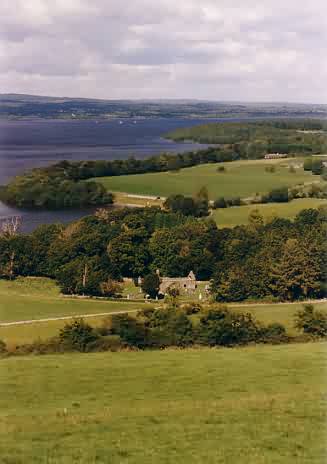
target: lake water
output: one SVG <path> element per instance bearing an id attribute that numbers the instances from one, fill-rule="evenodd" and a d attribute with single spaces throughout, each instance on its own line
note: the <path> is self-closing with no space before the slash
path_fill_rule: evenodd
<path id="1" fill-rule="evenodd" d="M 56 120 L 0 121 L 0 184 L 6 183 L 10 178 L 31 168 L 38 167 L 57 162 L 64 159 L 68 160 L 125 159 L 132 155 L 139 159 L 164 152 L 182 152 L 206 147 L 202 145 L 189 143 L 176 143 L 163 138 L 166 133 L 174 129 L 209 122 L 205 120 L 191 119 L 141 119 L 137 120 L 127 119 L 122 121 L 114 120 Z M 27 232 L 33 230 L 38 224 L 56 222 L 68 222 L 87 214 L 85 210 L 71 211 L 19 211 L 8 207 L 0 202 L 0 220 L 5 217 L 20 214 L 23 218 L 23 230 Z M 227 119 L 220 119 L 221 123 Z"/>

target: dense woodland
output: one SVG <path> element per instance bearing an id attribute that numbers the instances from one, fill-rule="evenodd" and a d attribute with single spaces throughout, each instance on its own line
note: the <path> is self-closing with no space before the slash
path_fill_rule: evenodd
<path id="1" fill-rule="evenodd" d="M 263 157 L 267 153 L 274 153 L 299 154 L 303 153 L 312 154 L 326 153 L 327 141 L 326 130 L 327 126 L 325 121 L 313 120 L 283 120 L 261 121 L 246 123 L 213 123 L 186 128 L 178 129 L 167 136 L 175 141 L 179 141 L 192 140 L 200 143 L 204 143 L 224 145 L 233 145 L 234 150 L 239 154 L 241 159 L 254 159 Z"/>
<path id="2" fill-rule="evenodd" d="M 2 278 L 12 279 L 18 276 L 47 276 L 56 279 L 64 293 L 115 296 L 115 283 L 125 277 L 137 278 L 153 274 L 157 268 L 165 276 L 186 276 L 192 269 L 199 280 L 211 280 L 212 299 L 223 302 L 251 299 L 284 300 L 297 300 L 323 297 L 324 291 L 326 254 L 326 210 L 304 209 L 293 221 L 276 218 L 265 224 L 260 214 L 253 212 L 249 219 L 249 225 L 232 228 L 217 229 L 216 223 L 209 219 L 198 219 L 178 213 L 167 212 L 153 207 L 143 209 L 99 210 L 96 215 L 84 218 L 65 227 L 61 225 L 43 225 L 29 235 L 21 235 L 4 231 L 0 238 L 0 271 Z"/>
<path id="3" fill-rule="evenodd" d="M 198 151 L 176 154 L 164 154 L 141 160 L 132 157 L 126 160 L 104 161 L 106 160 L 73 162 L 63 161 L 48 167 L 35 169 L 13 179 L 8 185 L 0 187 L 0 199 L 7 204 L 22 208 L 40 208 L 53 209 L 105 205 L 113 202 L 113 197 L 102 185 L 96 182 L 86 180 L 98 177 L 128 175 L 152 172 L 160 172 L 171 171 L 207 163 L 215 163 L 245 159 L 259 159 L 269 152 L 279 152 L 291 155 L 318 154 L 327 152 L 326 132 L 318 132 L 325 128 L 324 123 L 317 120 L 294 120 L 292 121 L 271 121 L 247 123 L 221 123 L 195 127 L 178 131 L 169 136 L 177 140 L 192 139 L 201 142 L 219 144 L 217 146 Z"/>

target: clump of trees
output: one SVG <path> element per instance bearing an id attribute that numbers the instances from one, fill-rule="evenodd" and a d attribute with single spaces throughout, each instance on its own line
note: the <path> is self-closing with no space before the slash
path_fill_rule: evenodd
<path id="1" fill-rule="evenodd" d="M 203 217 L 208 216 L 209 212 L 209 201 L 208 192 L 206 187 L 202 187 L 194 197 L 185 196 L 180 194 L 170 196 L 166 199 L 164 203 L 164 207 L 169 210 L 176 213 L 180 213 L 186 216 Z"/>
<path id="2" fill-rule="evenodd" d="M 1 201 L 19 208 L 56 209 L 89 207 L 93 206 L 108 205 L 113 204 L 113 195 L 105 190 L 103 185 L 92 181 L 88 182 L 83 180 L 73 179 L 64 171 L 52 173 L 40 169 L 36 169 L 25 175 L 15 177 L 7 186 L 0 188 L 0 197 Z"/>

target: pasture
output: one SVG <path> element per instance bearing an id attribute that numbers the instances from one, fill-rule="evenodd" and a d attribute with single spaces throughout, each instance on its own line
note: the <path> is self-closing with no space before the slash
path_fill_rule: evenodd
<path id="1" fill-rule="evenodd" d="M 207 186 L 210 199 L 214 200 L 219 197 L 248 197 L 257 193 L 266 193 L 272 189 L 284 186 L 291 186 L 302 183 L 316 181 L 317 177 L 299 167 L 293 172 L 289 171 L 289 164 L 301 165 L 301 162 L 294 159 L 282 160 L 270 160 L 238 161 L 226 163 L 200 165 L 175 171 L 110 177 L 103 177 L 97 178 L 97 182 L 101 182 L 109 191 L 158 196 L 166 197 L 172 194 L 194 195 L 202 186 Z M 275 172 L 267 172 L 266 167 L 273 164 L 276 168 Z M 226 167 L 224 172 L 218 172 L 217 168 L 222 166 Z"/>
<path id="2" fill-rule="evenodd" d="M 226 208 L 222 208 L 214 210 L 211 217 L 213 218 L 219 227 L 232 227 L 243 224 L 247 224 L 249 215 L 253 210 L 257 209 L 266 221 L 274 217 L 282 217 L 292 219 L 303 209 L 312 208 L 317 208 L 323 205 L 327 205 L 327 201 L 325 200 L 313 198 L 305 198 L 303 199 L 296 199 L 286 203 L 272 203 L 253 205 L 255 204 Z"/>
<path id="3" fill-rule="evenodd" d="M 73 354 L 9 358 L 0 360 L 0 454 L 2 463 L 27 464 L 96 464 L 178 464 L 191 463 L 226 464 L 238 462 L 256 464 L 280 464 L 299 463 L 322 464 L 326 462 L 326 397 L 325 392 L 326 370 L 326 343 L 308 343 L 291 345 L 250 347 L 238 349 L 200 349 L 84 354 Z"/>
<path id="4" fill-rule="evenodd" d="M 98 300 L 96 299 L 64 297 L 60 292 L 55 282 L 49 279 L 41 278 L 19 278 L 14 281 L 10 281 L 0 280 L 0 322 L 7 322 L 66 316 L 73 316 L 81 314 L 86 314 L 109 313 L 113 311 L 130 310 L 140 309 L 145 303 L 142 301 L 137 302 L 127 301 Z"/>

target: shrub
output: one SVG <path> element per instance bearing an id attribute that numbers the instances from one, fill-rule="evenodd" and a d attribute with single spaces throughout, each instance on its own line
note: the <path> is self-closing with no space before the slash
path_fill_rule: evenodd
<path id="1" fill-rule="evenodd" d="M 66 324 L 60 331 L 59 336 L 60 341 L 64 348 L 65 349 L 70 349 L 74 351 L 78 351 L 83 352 L 88 351 L 88 345 L 95 342 L 98 336 L 95 330 L 82 319 L 77 319 L 70 323 Z"/>
<path id="2" fill-rule="evenodd" d="M 309 304 L 304 305 L 303 309 L 297 312 L 295 316 L 295 328 L 299 329 L 305 334 L 310 334 L 317 337 L 321 337 L 325 338 L 327 335 L 327 315 L 319 311 L 315 310 L 313 305 Z"/>
<path id="3" fill-rule="evenodd" d="M 92 342 L 87 345 L 87 350 L 88 352 L 111 351 L 117 351 L 122 348 L 124 344 L 120 336 L 118 335 L 109 335 L 105 336 L 101 336 L 99 337 L 94 341 Z"/>
<path id="4" fill-rule="evenodd" d="M 181 308 L 185 313 L 187 315 L 191 315 L 199 313 L 202 311 L 202 306 L 198 303 L 193 303 L 193 302 L 191 303 L 182 305 Z"/>
<path id="5" fill-rule="evenodd" d="M 216 309 L 209 309 L 201 318 L 197 330 L 197 338 L 200 343 L 211 346 L 229 346 L 242 345 L 253 342 L 258 341 L 261 335 L 260 328 L 250 314 L 241 314 L 230 311 L 225 307 L 220 307 Z"/>
<path id="6" fill-rule="evenodd" d="M 289 202 L 288 189 L 287 187 L 281 187 L 271 190 L 269 193 L 266 197 L 266 200 L 269 202 Z"/>
<path id="7" fill-rule="evenodd" d="M 281 324 L 277 323 L 272 323 L 262 328 L 261 339 L 262 342 L 265 343 L 277 344 L 282 343 L 287 343 L 289 340 L 285 327 Z"/>
<path id="8" fill-rule="evenodd" d="M 0 339 L 0 355 L 5 353 L 7 352 L 7 348 L 5 342 Z"/>
<path id="9" fill-rule="evenodd" d="M 227 206 L 240 206 L 242 202 L 241 203 L 241 198 L 239 197 L 233 197 L 231 198 L 227 200 L 226 199 Z"/>
<path id="10" fill-rule="evenodd" d="M 224 166 L 220 166 L 217 168 L 217 172 L 225 172 L 226 170 Z"/>
<path id="11" fill-rule="evenodd" d="M 220 208 L 226 208 L 227 206 L 227 204 L 224 198 L 225 197 L 221 197 L 219 198 L 214 201 L 214 205 L 213 206 L 215 209 Z"/>
<path id="12" fill-rule="evenodd" d="M 103 296 L 110 297 L 112 297 L 117 296 L 115 297 L 121 296 L 121 294 L 123 289 L 122 285 L 118 282 L 108 278 L 107 282 L 102 282 L 100 285 L 101 292 Z"/>
<path id="13" fill-rule="evenodd" d="M 312 169 L 312 174 L 317 175 L 318 175 L 322 174 L 323 170 L 323 164 L 322 160 L 318 159 L 314 159 L 312 162 L 312 166 L 311 171 Z"/>
<path id="14" fill-rule="evenodd" d="M 143 323 L 135 318 L 130 316 L 126 314 L 119 314 L 113 315 L 104 321 L 102 328 L 102 334 L 107 335 L 118 335 L 125 342 L 130 346 L 134 346 L 141 349 L 146 348 L 149 344 L 149 334 L 147 329 Z"/>
<path id="15" fill-rule="evenodd" d="M 312 169 L 312 158 L 310 157 L 311 158 L 307 158 L 304 160 L 303 167 L 304 171 L 311 171 Z"/>

